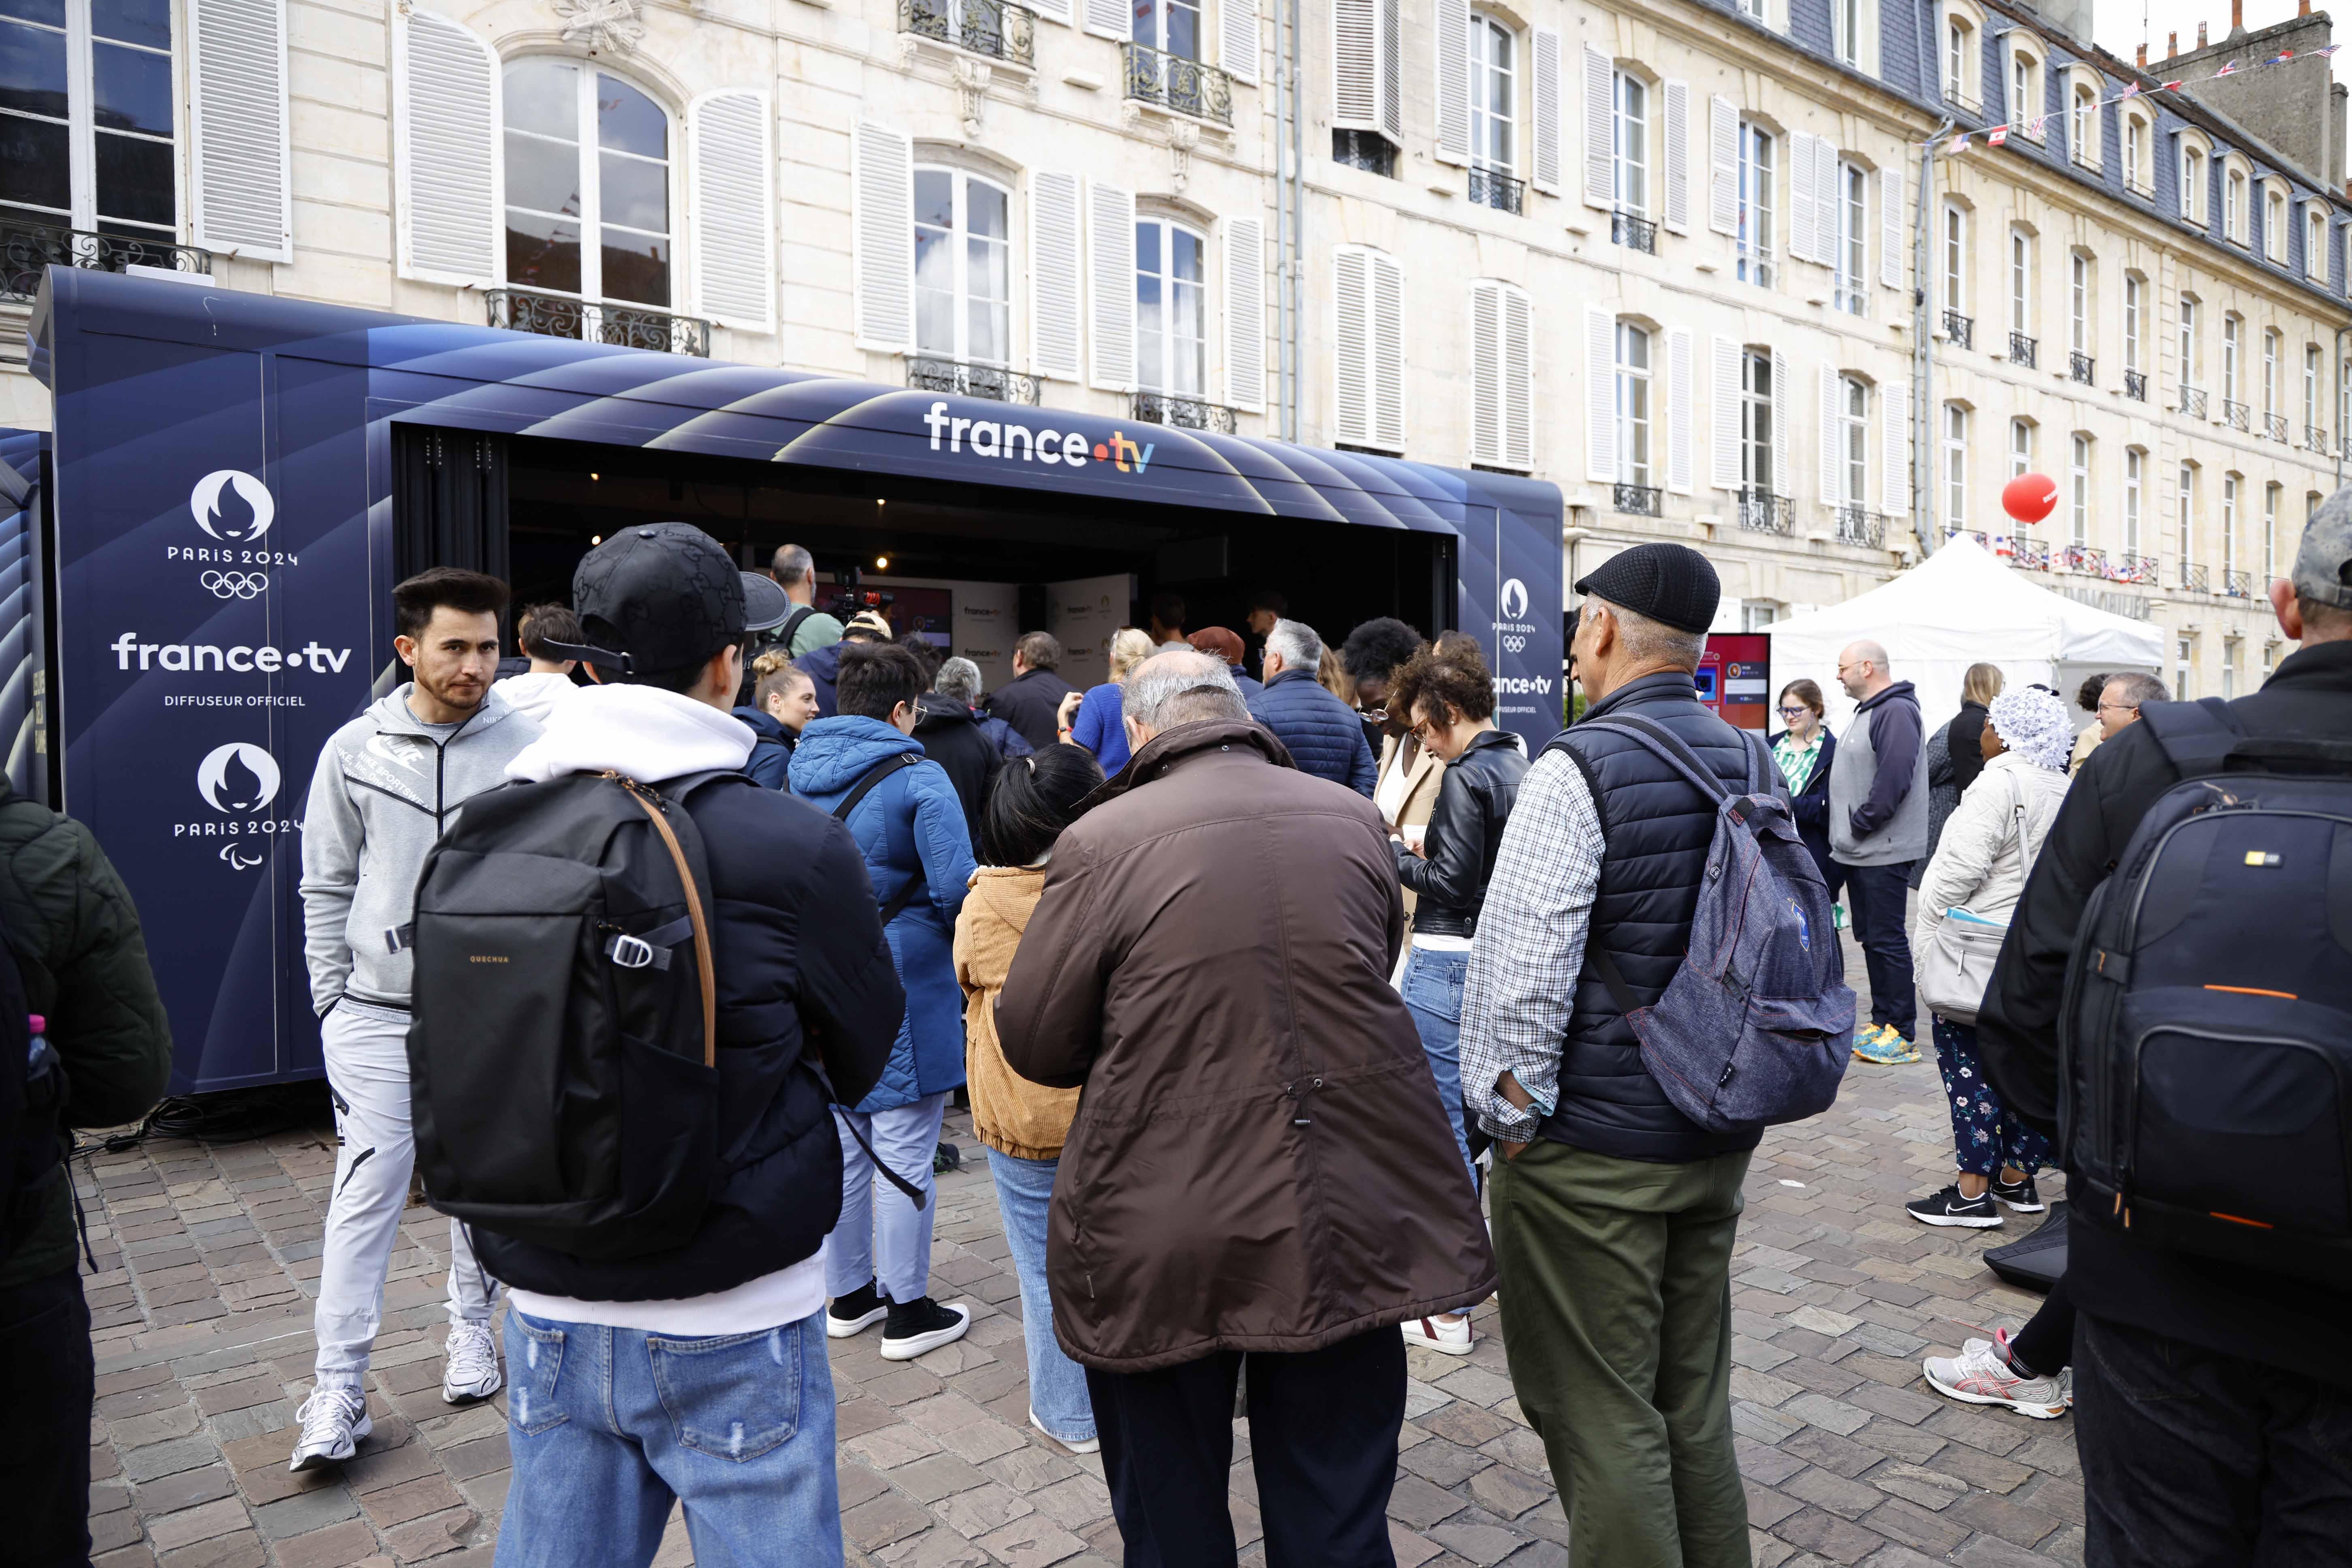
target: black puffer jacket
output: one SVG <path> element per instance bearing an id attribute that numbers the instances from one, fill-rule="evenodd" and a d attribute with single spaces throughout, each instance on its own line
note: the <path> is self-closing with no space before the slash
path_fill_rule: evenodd
<path id="1" fill-rule="evenodd" d="M 1587 952 L 1563 1045 L 1556 1110 L 1540 1124 L 1542 1137 L 1599 1153 L 1656 1163 L 1685 1163 L 1756 1147 L 1760 1133 L 1711 1134 L 1669 1103 L 1643 1061 L 1638 1042 L 1589 956 L 1595 946 L 1606 950 L 1643 1006 L 1655 1004 L 1683 963 L 1717 819 L 1716 805 L 1664 761 L 1626 735 L 1601 729 L 1594 721 L 1633 712 L 1662 724 L 1696 752 L 1726 784 L 1743 788 L 1755 765 L 1769 771 L 1769 786 L 1786 796 L 1777 773 L 1741 733 L 1699 704 L 1691 675 L 1665 671 L 1632 681 L 1595 705 L 1557 741 L 1582 770 L 1599 809 L 1605 846 Z"/>
<path id="2" fill-rule="evenodd" d="M 1530 763 L 1516 733 L 1500 730 L 1481 732 L 1446 769 L 1425 831 L 1425 859 L 1401 844 L 1394 846 L 1402 887 L 1416 895 L 1413 927 L 1417 935 L 1475 936 L 1478 915 L 1517 789 Z"/>
<path id="3" fill-rule="evenodd" d="M 996 773 L 1006 761 L 1032 753 L 1033 748 L 1020 732 L 1003 722 L 980 715 L 951 695 L 929 691 L 919 696 L 914 736 L 930 760 L 939 763 L 947 773 L 964 811 L 970 840 L 976 847 L 980 837 L 980 825 Z"/>

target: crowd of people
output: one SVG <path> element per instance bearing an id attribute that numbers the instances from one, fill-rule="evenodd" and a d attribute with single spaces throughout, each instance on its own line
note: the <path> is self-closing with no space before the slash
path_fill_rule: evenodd
<path id="1" fill-rule="evenodd" d="M 1936 731 L 1883 643 L 1856 641 L 1832 671 L 1854 708 L 1833 734 L 1816 679 L 1788 680 L 1769 737 L 1737 731 L 1700 701 L 1694 679 L 1721 593 L 1706 558 L 1676 543 L 1636 545 L 1581 578 L 1569 652 L 1582 715 L 1537 752 L 1496 722 L 1495 680 L 1477 639 L 1374 618 L 1333 645 L 1263 593 L 1242 627 L 1194 627 L 1172 592 L 1108 641 L 1107 680 L 1076 689 L 1050 633 L 1023 634 L 1005 686 L 867 608 L 842 619 L 816 607 L 811 555 L 790 544 L 753 574 L 685 523 L 623 530 L 581 562 L 570 604 L 521 610 L 519 659 L 501 667 L 502 583 L 440 567 L 393 591 L 404 682 L 341 729 L 317 761 L 301 836 L 308 963 L 341 1142 L 320 1258 L 315 1370 L 289 1468 L 346 1462 L 372 1428 L 365 1381 L 412 1171 L 452 1216 L 442 1394 L 457 1405 L 506 1388 L 513 1468 L 499 1563 L 650 1563 L 675 1500 L 702 1562 L 839 1563 L 829 1340 L 878 1329 L 884 1359 L 918 1359 L 965 1335 L 973 1307 L 933 1298 L 934 1159 L 950 1098 L 967 1097 L 1018 1280 L 1031 1424 L 1051 1443 L 1099 1457 L 1130 1564 L 1230 1563 L 1234 1400 L 1244 1391 L 1268 1562 L 1385 1565 L 1411 1348 L 1469 1354 L 1472 1309 L 1497 1296 L 1512 1389 L 1550 1465 L 1580 1568 L 1748 1564 L 1750 1538 L 1732 1426 L 1732 1258 L 1751 1155 L 1773 1115 L 1722 1116 L 1675 1072 L 1664 1021 L 1683 1016 L 1717 936 L 1702 909 L 1741 834 L 1787 847 L 1759 873 L 1808 952 L 1848 906 L 1871 985 L 1870 1016 L 1791 1047 L 1877 1068 L 1916 1062 L 1923 1001 L 1952 1127 L 1953 1181 L 1906 1210 L 1924 1226 L 1986 1229 L 2046 1208 L 2035 1178 L 2081 1142 L 2063 1142 L 2061 1021 L 2106 882 L 2136 874 L 2135 831 L 2176 784 L 2263 756 L 2340 771 L 2352 722 L 2352 489 L 2322 508 L 2272 600 L 2294 653 L 2256 695 L 2209 708 L 2227 743 L 2184 744 L 2161 684 L 2130 670 L 2084 683 L 2082 739 L 2060 693 L 1978 664 Z M 2070 1268 L 2031 1323 L 1924 1362 L 1938 1393 L 2048 1420 L 2076 1400 L 2092 1563 L 2338 1562 L 2352 1531 L 2352 1412 L 2335 1345 L 2346 1281 L 2286 1264 L 2223 1268 L 2162 1233 L 2133 1236 L 2122 1190 L 2112 1226 L 2074 1222 Z M 162 1091 L 170 1047 L 132 910 L 98 847 L 68 818 L 0 796 L 0 1017 L 43 1014 L 57 1042 L 41 1106 L 63 1128 L 131 1120 Z M 557 951 L 555 974 L 593 976 L 552 1027 L 573 1056 L 482 1117 L 415 1076 L 448 932 L 489 930 L 451 866 L 510 841 L 619 897 Z M 12 1206 L 0 1300 L 14 1430 L 5 1470 L 38 1552 L 78 1562 L 92 1376 L 67 1189 L 51 1154 L 37 1204 Z M 433 1188 L 471 1128 L 511 1138 L 460 1195 Z M 633 1129 L 602 1152 L 621 1186 L 576 1163 L 581 1125 Z M 562 816 L 600 789 L 610 813 L 585 848 Z M 674 1034 L 704 1054 L 647 1060 Z"/>

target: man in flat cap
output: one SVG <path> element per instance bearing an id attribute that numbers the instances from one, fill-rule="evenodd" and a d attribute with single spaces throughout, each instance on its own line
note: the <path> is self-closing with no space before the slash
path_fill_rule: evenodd
<path id="1" fill-rule="evenodd" d="M 1747 1514 L 1729 1419 L 1729 1267 L 1745 1172 L 1759 1135 L 1709 1133 L 1675 1109 L 1648 1071 L 1616 995 L 1643 1007 L 1656 1003 L 1683 962 L 1716 823 L 1716 803 L 1612 721 L 1638 718 L 1663 729 L 1734 790 L 1780 776 L 1758 744 L 1701 705 L 1693 679 L 1720 595 L 1715 570 L 1695 550 L 1653 542 L 1623 552 L 1574 584 L 1583 599 L 1571 649 L 1588 710 L 1529 766 L 1501 842 L 1466 975 L 1462 1032 L 1465 1104 L 1500 1145 L 1491 1202 L 1507 1351 L 1518 1400 L 1546 1449 L 1570 1524 L 1570 1556 L 1578 1568 L 1747 1568 Z"/>

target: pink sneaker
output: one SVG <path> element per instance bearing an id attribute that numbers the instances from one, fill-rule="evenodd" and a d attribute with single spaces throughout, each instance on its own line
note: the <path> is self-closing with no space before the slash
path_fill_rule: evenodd
<path id="1" fill-rule="evenodd" d="M 2021 1377 L 2002 1355 L 2009 1339 L 2007 1331 L 1996 1331 L 1996 1341 L 1969 1340 L 1958 1358 L 1927 1357 L 1922 1363 L 1926 1379 L 1938 1394 L 1969 1404 L 2002 1405 L 2036 1419 L 2054 1419 L 2067 1413 L 2068 1403 L 2062 1377 Z"/>

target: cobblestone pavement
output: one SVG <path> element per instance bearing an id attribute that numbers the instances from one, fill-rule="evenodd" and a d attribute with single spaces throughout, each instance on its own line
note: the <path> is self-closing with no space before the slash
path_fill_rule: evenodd
<path id="1" fill-rule="evenodd" d="M 260 1142 L 211 1146 L 161 1141 L 77 1164 L 100 1270 L 88 1283 L 98 1364 L 91 1504 L 96 1561 L 111 1568 L 489 1562 L 509 1472 L 502 1403 L 453 1410 L 439 1398 L 445 1224 L 418 1203 L 407 1214 L 369 1391 L 376 1432 L 341 1473 L 287 1474 L 295 1408 L 310 1384 L 310 1311 L 333 1154 L 331 1123 L 320 1121 Z M 2027 1226 L 1983 1235 L 1919 1227 L 1899 1205 L 1948 1179 L 1949 1134 L 1932 1061 L 1893 1069 L 1855 1065 L 1832 1111 L 1768 1137 L 1752 1168 L 1734 1284 L 1736 1424 L 1759 1568 L 1950 1560 L 1977 1568 L 2081 1561 L 2083 1506 L 2069 1418 L 2049 1423 L 1945 1402 L 1919 1382 L 1919 1356 L 2032 1314 L 2036 1298 L 2000 1285 L 1975 1255 Z M 835 1344 L 844 1522 L 853 1561 L 898 1568 L 1097 1566 L 1120 1557 L 1098 1459 L 1070 1456 L 1027 1426 L 1019 1300 L 984 1163 L 960 1113 L 947 1134 L 975 1157 L 942 1181 L 933 1293 L 975 1306 L 971 1336 L 908 1364 L 881 1362 L 875 1333 Z M 1391 1530 L 1402 1568 L 1559 1563 L 1568 1529 L 1539 1447 L 1517 1409 L 1491 1302 L 1476 1314 L 1483 1340 L 1466 1360 L 1415 1350 Z M 1233 1505 L 1245 1542 L 1258 1539 L 1245 1431 L 1237 1442 Z M 676 1517 L 659 1562 L 692 1560 Z"/>

